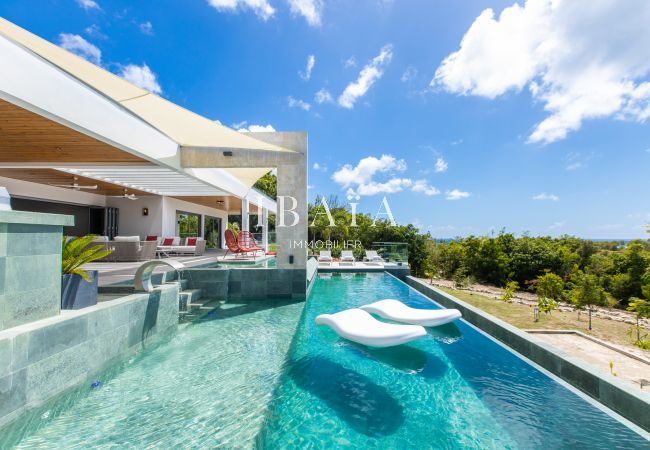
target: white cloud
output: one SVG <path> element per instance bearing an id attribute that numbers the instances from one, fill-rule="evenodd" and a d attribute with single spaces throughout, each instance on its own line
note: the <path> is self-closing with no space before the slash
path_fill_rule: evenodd
<path id="1" fill-rule="evenodd" d="M 321 26 L 321 19 L 323 8 L 323 0 L 288 0 L 292 14 L 297 15 L 302 15 L 310 26 Z"/>
<path id="2" fill-rule="evenodd" d="M 357 165 L 353 167 L 352 165 L 346 164 L 332 174 L 332 179 L 343 187 L 347 187 L 354 184 L 361 184 L 369 182 L 375 174 L 391 172 L 402 172 L 406 170 L 406 162 L 402 159 L 398 160 L 391 155 L 383 155 L 379 158 L 371 156 L 361 159 Z"/>
<path id="3" fill-rule="evenodd" d="M 102 32 L 99 26 L 95 24 L 92 24 L 84 29 L 85 33 L 90 36 L 95 38 L 102 39 L 107 39 L 107 36 L 103 33 Z"/>
<path id="4" fill-rule="evenodd" d="M 272 17 L 275 13 L 275 10 L 267 0 L 208 0 L 208 4 L 218 10 L 218 11 L 234 13 L 243 10 L 250 9 L 260 18 L 265 21 Z"/>
<path id="5" fill-rule="evenodd" d="M 121 67 L 121 72 L 119 75 L 128 81 L 138 86 L 155 94 L 162 94 L 162 89 L 157 80 L 156 74 L 145 64 L 141 66 L 132 64 Z"/>
<path id="6" fill-rule="evenodd" d="M 435 171 L 436 173 L 440 173 L 445 172 L 448 168 L 448 163 L 442 157 L 438 157 L 435 164 Z"/>
<path id="7" fill-rule="evenodd" d="M 549 229 L 553 230 L 563 228 L 566 222 L 564 221 L 558 221 L 560 222 L 555 222 L 548 227 Z"/>
<path id="8" fill-rule="evenodd" d="M 356 188 L 348 188 L 346 195 L 349 199 L 354 198 L 358 198 L 361 196 L 371 196 L 383 193 L 395 193 L 400 192 L 405 188 L 411 187 L 414 184 L 410 178 L 392 178 L 385 182 L 381 182 L 371 181 L 357 185 Z"/>
<path id="9" fill-rule="evenodd" d="M 319 104 L 326 103 L 333 103 L 334 101 L 332 96 L 330 92 L 324 88 L 322 89 L 321 89 L 317 92 L 316 93 L 314 97 L 314 101 Z"/>
<path id="10" fill-rule="evenodd" d="M 439 190 L 433 186 L 429 185 L 425 180 L 417 180 L 413 185 L 411 189 L 414 192 L 418 192 L 423 193 L 428 196 L 432 196 L 440 194 Z"/>
<path id="11" fill-rule="evenodd" d="M 544 201 L 552 201 L 556 202 L 560 200 L 558 196 L 554 194 L 548 194 L 543 192 L 532 197 L 533 200 Z"/>
<path id="12" fill-rule="evenodd" d="M 418 70 L 414 67 L 413 66 L 409 66 L 403 73 L 400 79 L 403 82 L 407 82 L 412 80 L 416 78 L 418 74 Z"/>
<path id="13" fill-rule="evenodd" d="M 346 189 L 348 199 L 359 198 L 363 196 L 370 196 L 382 193 L 386 194 L 400 192 L 406 189 L 429 196 L 439 195 L 440 191 L 423 179 L 414 181 L 410 178 L 397 176 L 396 174 L 406 171 L 407 167 L 406 162 L 402 159 L 397 159 L 391 155 L 383 155 L 379 158 L 372 156 L 361 159 L 356 166 L 346 164 L 332 174 L 332 180 Z M 383 174 L 390 176 L 384 181 L 376 181 L 375 177 Z M 313 168 L 317 170 L 323 166 L 315 163 Z"/>
<path id="14" fill-rule="evenodd" d="M 149 36 L 153 35 L 153 27 L 150 21 L 142 22 L 139 26 L 140 31 L 144 34 Z"/>
<path id="15" fill-rule="evenodd" d="M 449 200 L 457 200 L 465 198 L 469 198 L 470 194 L 469 192 L 461 191 L 457 189 L 454 189 L 450 191 L 446 191 L 446 199 Z"/>
<path id="16" fill-rule="evenodd" d="M 308 103 L 302 100 L 293 98 L 294 97 L 290 96 L 287 99 L 287 103 L 290 108 L 299 108 L 308 111 L 311 109 L 311 105 Z"/>
<path id="17" fill-rule="evenodd" d="M 359 98 L 364 96 L 373 85 L 377 81 L 383 76 L 383 69 L 391 61 L 393 54 L 391 45 L 390 44 L 383 47 L 378 55 L 362 69 L 356 81 L 349 84 L 338 98 L 338 104 L 343 107 L 348 109 L 352 109 Z"/>
<path id="18" fill-rule="evenodd" d="M 650 118 L 650 82 L 644 79 L 650 71 L 650 2 L 643 0 L 602 0 L 596 5 L 590 0 L 527 0 L 524 6 L 516 4 L 506 8 L 497 17 L 492 9 L 486 9 L 476 18 L 461 41 L 459 50 L 447 56 L 438 68 L 431 85 L 454 93 L 494 98 L 511 91 L 520 91 L 527 86 L 534 99 L 542 103 L 549 116 L 537 124 L 528 138 L 529 143 L 548 143 L 565 138 L 568 133 L 579 129 L 585 119 L 612 117 L 642 122 Z"/>
<path id="19" fill-rule="evenodd" d="M 578 152 L 570 152 L 564 157 L 564 161 L 566 165 L 565 168 L 567 171 L 571 171 L 581 169 L 586 167 L 589 161 L 593 158 L 594 154 L 584 155 Z"/>
<path id="20" fill-rule="evenodd" d="M 80 36 L 75 34 L 61 33 L 59 36 L 59 46 L 97 65 L 101 65 L 101 50 Z"/>
<path id="21" fill-rule="evenodd" d="M 343 63 L 345 68 L 352 68 L 357 66 L 357 62 L 355 57 L 353 56 L 352 56 L 347 59 Z"/>
<path id="22" fill-rule="evenodd" d="M 86 10 L 97 9 L 101 9 L 99 5 L 96 1 L 92 0 L 77 0 L 77 4 L 81 7 Z"/>
<path id="23" fill-rule="evenodd" d="M 252 124 L 245 128 L 246 122 L 245 120 L 243 123 L 237 124 L 241 127 L 236 127 L 237 131 L 242 132 L 276 132 L 275 128 L 271 124 L 264 125 Z"/>
<path id="24" fill-rule="evenodd" d="M 298 73 L 301 78 L 306 81 L 307 81 L 311 78 L 312 72 L 316 62 L 315 55 L 311 54 L 307 57 L 306 67 L 304 73 L 303 71 L 299 71 Z"/>
<path id="25" fill-rule="evenodd" d="M 328 169 L 327 166 L 322 165 L 317 162 L 315 162 L 312 167 L 313 167 L 314 170 L 318 171 L 327 172 Z"/>

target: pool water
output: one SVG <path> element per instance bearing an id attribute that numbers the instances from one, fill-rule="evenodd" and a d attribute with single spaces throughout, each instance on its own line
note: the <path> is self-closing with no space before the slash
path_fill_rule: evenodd
<path id="1" fill-rule="evenodd" d="M 435 304 L 388 274 L 320 274 L 306 303 L 226 303 L 200 321 L 182 327 L 170 340 L 147 350 L 102 377 L 102 384 L 94 390 L 87 386 L 30 415 L 0 434 L 0 449 L 15 443 L 17 448 L 296 448 L 592 448 L 649 448 L 647 439 L 462 321 L 430 330 L 424 339 L 390 349 L 371 349 L 340 340 L 330 329 L 313 325 L 317 314 L 334 312 L 391 296 L 417 308 L 436 308 Z"/>
<path id="2" fill-rule="evenodd" d="M 316 326 L 313 321 L 318 314 L 335 312 L 385 298 L 399 299 L 412 307 L 430 309 L 438 308 L 430 300 L 388 274 L 350 274 L 339 276 L 319 276 L 308 301 L 280 383 L 276 390 L 259 443 L 262 448 L 319 448 L 326 442 L 336 447 L 375 448 L 592 448 L 650 448 L 650 442 L 566 387 L 462 321 L 429 330 L 429 336 L 402 346 L 374 350 L 339 339 L 329 328 Z"/>

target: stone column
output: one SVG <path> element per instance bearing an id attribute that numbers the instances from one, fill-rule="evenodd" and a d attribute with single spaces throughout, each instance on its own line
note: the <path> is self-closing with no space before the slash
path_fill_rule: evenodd
<path id="1" fill-rule="evenodd" d="M 249 221 L 250 223 L 249 214 L 249 201 L 246 199 L 242 199 L 241 202 L 241 230 L 244 231 L 249 231 Z"/>
<path id="2" fill-rule="evenodd" d="M 266 250 L 264 251 L 268 251 L 268 243 L 269 245 L 268 236 L 268 209 L 266 208 L 262 208 L 262 215 L 261 219 L 262 231 L 262 247 Z"/>
<path id="3" fill-rule="evenodd" d="M 63 227 L 74 225 L 74 216 L 3 210 L 0 214 L 0 330 L 58 315 L 61 307 L 61 259 L 62 247 L 61 242 Z"/>

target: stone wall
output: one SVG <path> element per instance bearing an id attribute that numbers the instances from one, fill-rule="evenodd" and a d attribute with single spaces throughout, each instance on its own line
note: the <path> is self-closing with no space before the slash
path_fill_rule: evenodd
<path id="1" fill-rule="evenodd" d="M 0 330 L 9 328 L 36 320 L 57 315 L 60 310 L 61 284 L 61 240 L 63 226 L 73 225 L 73 216 L 16 211 L 0 211 Z"/>
<path id="2" fill-rule="evenodd" d="M 457 308 L 462 314 L 464 319 L 519 353 L 580 390 L 644 429 L 650 432 L 650 395 L 623 382 L 578 359 L 483 311 L 409 275 L 406 280 L 407 284 L 446 308 Z"/>
<path id="3" fill-rule="evenodd" d="M 96 306 L 74 311 L 62 311 L 61 315 L 29 323 L 0 332 L 0 427 L 31 409 L 36 408 L 61 393 L 90 380 L 92 376 L 175 331 L 178 324 L 178 283 L 161 286 L 151 293 L 140 293 L 100 303 Z"/>
<path id="4" fill-rule="evenodd" d="M 224 269 L 214 268 L 192 268 L 184 270 L 184 278 L 188 280 L 190 289 L 202 289 L 202 297 L 235 300 L 262 300 L 274 298 L 290 298 L 298 300 L 306 298 L 307 280 L 307 274 L 306 269 L 291 269 L 235 268 Z"/>

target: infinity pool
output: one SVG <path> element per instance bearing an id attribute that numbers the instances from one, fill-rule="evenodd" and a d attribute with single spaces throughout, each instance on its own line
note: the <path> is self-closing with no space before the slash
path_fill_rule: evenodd
<path id="1" fill-rule="evenodd" d="M 314 316 L 390 297 L 419 308 L 437 308 L 431 301 L 388 274 L 319 275 L 306 303 L 277 303 L 225 304 L 198 322 L 187 325 L 168 341 L 148 350 L 102 377 L 103 384 L 96 389 L 84 388 L 31 415 L 2 433 L 0 448 L 13 444 L 20 448 L 168 448 L 172 447 L 191 448 L 424 448 L 649 448 L 650 442 L 591 402 L 463 322 L 431 330 L 426 338 L 392 349 L 373 350 L 340 340 L 331 330 L 314 326 Z"/>

